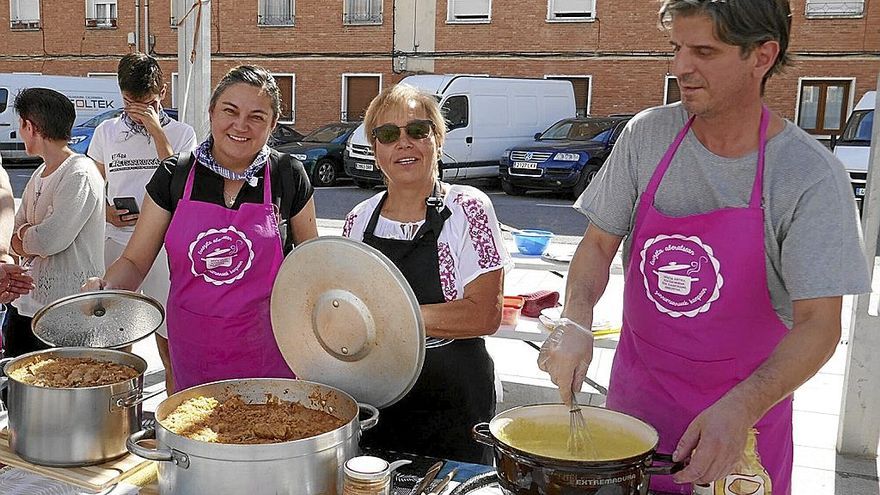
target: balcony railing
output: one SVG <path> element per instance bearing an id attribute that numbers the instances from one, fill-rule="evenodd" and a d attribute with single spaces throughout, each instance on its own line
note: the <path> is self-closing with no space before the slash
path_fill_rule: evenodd
<path id="1" fill-rule="evenodd" d="M 101 17 L 99 18 L 85 18 L 85 26 L 91 28 L 117 28 L 117 18 Z"/>
<path id="2" fill-rule="evenodd" d="M 344 24 L 350 25 L 373 24 L 382 24 L 383 20 L 382 12 L 376 13 L 361 13 L 345 12 L 343 15 L 343 20 Z"/>
<path id="3" fill-rule="evenodd" d="M 38 19 L 14 19 L 10 21 L 10 30 L 39 30 L 41 27 L 41 21 Z"/>
<path id="4" fill-rule="evenodd" d="M 258 15 L 258 25 L 263 26 L 294 26 L 294 15 Z"/>
<path id="5" fill-rule="evenodd" d="M 807 1 L 806 6 L 806 17 L 858 17 L 864 15 L 864 10 L 865 2 L 862 0 L 860 1 L 837 2 Z"/>

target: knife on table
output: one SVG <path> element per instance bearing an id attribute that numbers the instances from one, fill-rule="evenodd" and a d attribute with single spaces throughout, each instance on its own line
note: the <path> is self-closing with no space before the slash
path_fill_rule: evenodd
<path id="1" fill-rule="evenodd" d="M 443 461 L 438 461 L 429 468 L 425 475 L 419 483 L 418 482 L 409 495 L 420 495 L 425 492 L 429 485 L 435 478 L 441 469 L 443 465 Z"/>
<path id="2" fill-rule="evenodd" d="M 427 494 L 430 495 L 440 495 L 449 483 L 454 477 L 458 471 L 458 467 L 455 467 Z"/>

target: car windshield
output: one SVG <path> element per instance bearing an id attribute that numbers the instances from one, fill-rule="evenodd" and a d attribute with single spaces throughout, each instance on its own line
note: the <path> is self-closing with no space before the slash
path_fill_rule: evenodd
<path id="1" fill-rule="evenodd" d="M 840 144 L 870 145 L 874 116 L 874 110 L 862 110 L 853 112 L 849 121 L 838 142 Z"/>
<path id="2" fill-rule="evenodd" d="M 548 129 L 539 138 L 539 140 L 554 140 L 603 141 L 612 130 L 616 121 L 610 120 L 594 120 L 582 121 L 568 120 L 559 122 Z"/>
<path id="3" fill-rule="evenodd" d="M 114 110 L 102 113 L 86 121 L 77 127 L 82 127 L 95 128 L 102 122 L 109 119 L 114 118 L 121 114 L 121 110 Z"/>
<path id="4" fill-rule="evenodd" d="M 351 126 L 338 124 L 330 124 L 319 128 L 304 137 L 302 141 L 309 142 L 322 142 L 326 143 L 335 141 L 338 138 L 346 134 L 351 128 Z"/>

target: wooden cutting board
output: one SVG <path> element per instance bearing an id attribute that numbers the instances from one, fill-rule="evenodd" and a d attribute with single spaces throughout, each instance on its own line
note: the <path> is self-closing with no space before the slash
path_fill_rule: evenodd
<path id="1" fill-rule="evenodd" d="M 99 492 L 129 479 L 132 484 L 144 486 L 140 494 L 147 495 L 159 493 L 156 487 L 156 467 L 155 463 L 130 454 L 124 456 L 118 459 L 97 465 L 71 468 L 61 468 L 41 466 L 26 461 L 13 452 L 9 446 L 8 439 L 8 431 L 4 428 L 0 433 L 0 463 L 24 469 L 50 478 L 68 483 L 92 491 Z"/>

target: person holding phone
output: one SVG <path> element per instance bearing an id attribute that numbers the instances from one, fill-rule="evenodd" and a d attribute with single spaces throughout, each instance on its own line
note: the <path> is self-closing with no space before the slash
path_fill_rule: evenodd
<path id="1" fill-rule="evenodd" d="M 163 72 L 156 59 L 144 53 L 131 53 L 123 56 L 118 65 L 118 81 L 125 105 L 124 111 L 119 117 L 102 122 L 96 129 L 87 154 L 94 159 L 107 182 L 106 231 L 104 246 L 105 268 L 110 266 L 122 253 L 129 241 L 139 217 L 146 186 L 161 161 L 175 153 L 194 150 L 196 143 L 195 132 L 191 126 L 171 119 L 163 110 L 161 103 L 166 94 L 166 84 L 163 79 Z M 165 251 L 161 250 L 139 289 L 164 305 L 167 301 L 169 286 L 168 262 Z M 164 323 L 156 332 L 157 347 L 165 369 L 166 387 L 173 390 L 173 383 L 167 341 L 167 329 Z"/>
<path id="2" fill-rule="evenodd" d="M 163 161 L 148 184 L 136 229 L 122 256 L 111 265 L 102 278 L 91 279 L 84 289 L 137 288 L 163 245 L 167 249 L 170 268 L 170 293 L 166 310 L 170 354 L 175 383 L 169 393 L 216 380 L 264 377 L 294 377 L 278 349 L 270 322 L 269 297 L 283 257 L 297 244 L 317 236 L 312 187 L 301 163 L 266 146 L 281 111 L 280 89 L 272 76 L 263 67 L 241 66 L 229 70 L 213 91 L 208 108 L 212 135 L 192 153 L 181 153 Z"/>
<path id="3" fill-rule="evenodd" d="M 24 189 L 21 204 L 15 216 L 11 248 L 22 260 L 22 267 L 29 267 L 28 279 L 32 277 L 34 289 L 14 300 L 7 314 L 9 325 L 4 346 L 5 356 L 12 357 L 49 347 L 34 336 L 31 329 L 32 316 L 44 306 L 58 299 L 77 293 L 86 279 L 101 273 L 103 266 L 104 209 L 103 182 L 92 160 L 71 150 L 67 145 L 76 114 L 74 106 L 67 97 L 53 90 L 42 88 L 30 88 L 22 91 L 15 97 L 14 108 L 20 119 L 19 131 L 28 155 L 41 157 L 44 161 L 34 172 Z"/>

